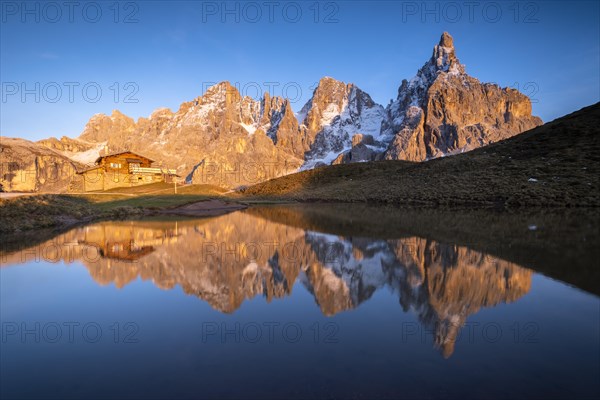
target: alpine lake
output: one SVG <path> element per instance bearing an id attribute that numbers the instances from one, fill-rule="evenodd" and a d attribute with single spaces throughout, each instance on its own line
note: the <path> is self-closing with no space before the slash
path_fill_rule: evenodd
<path id="1" fill-rule="evenodd" d="M 168 217 L 98 222 L 61 231 L 39 232 L 22 237 L 4 238 L 0 259 L 0 317 L 2 325 L 0 376 L 2 398 L 198 398 L 209 397 L 234 398 L 505 398 L 509 397 L 594 398 L 600 391 L 599 214 L 588 210 L 522 211 L 407 209 L 353 205 L 315 204 L 257 206 L 215 217 L 201 218 Z"/>

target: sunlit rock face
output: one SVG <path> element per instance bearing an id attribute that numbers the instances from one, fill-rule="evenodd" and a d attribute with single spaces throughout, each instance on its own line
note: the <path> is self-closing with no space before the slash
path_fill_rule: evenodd
<path id="1" fill-rule="evenodd" d="M 38 141 L 37 143 L 44 146 L 57 151 L 76 154 L 85 152 L 91 150 L 94 146 L 81 140 L 73 139 L 63 136 L 60 140 L 55 138 L 51 138 Z"/>
<path id="2" fill-rule="evenodd" d="M 289 100 L 266 93 L 260 101 L 241 96 L 238 90 L 227 82 L 222 82 L 209 88 L 204 95 L 190 102 L 183 103 L 175 114 L 167 109 L 159 109 L 148 118 L 140 118 L 137 122 L 115 110 L 110 116 L 99 114 L 90 119 L 79 139 L 88 142 L 104 144 L 109 151 L 130 150 L 157 160 L 157 164 L 176 169 L 188 182 L 220 185 L 224 187 L 235 187 L 249 185 L 299 170 L 312 168 L 318 163 L 330 164 L 340 153 L 352 147 L 352 136 L 361 133 L 378 137 L 382 120 L 386 115 L 382 106 L 375 103 L 370 96 L 352 84 L 346 84 L 329 77 L 321 79 L 310 100 L 296 116 Z M 371 142 L 372 146 L 378 145 L 381 152 L 385 147 L 385 143 Z"/>
<path id="3" fill-rule="evenodd" d="M 91 142 L 105 142 L 110 145 L 114 143 L 124 144 L 130 136 L 134 134 L 136 125 L 135 121 L 131 118 L 123 114 L 115 109 L 110 116 L 103 114 L 95 114 L 87 123 L 79 139 Z"/>
<path id="4" fill-rule="evenodd" d="M 76 172 L 78 164 L 59 152 L 40 144 L 21 139 L 0 137 L 0 186 L 3 191 L 28 192 L 66 192 Z"/>
<path id="5" fill-rule="evenodd" d="M 389 139 L 389 145 L 383 156 L 387 159 L 395 159 L 420 161 L 470 150 L 513 136 L 542 124 L 541 119 L 532 115 L 531 102 L 529 98 L 516 90 L 489 83 L 483 83 L 465 73 L 465 69 L 456 56 L 452 37 L 446 31 L 434 48 L 432 56 L 410 81 L 403 80 L 396 99 L 386 107 L 387 116 L 382 125 L 382 134 Z"/>
<path id="6" fill-rule="evenodd" d="M 225 187 L 235 187 L 248 185 L 296 171 L 301 164 L 306 145 L 298 133 L 298 125 L 288 100 L 266 94 L 262 100 L 256 101 L 249 97 L 242 97 L 237 89 L 227 82 L 222 82 L 209 88 L 204 95 L 181 105 L 178 111 L 174 113 L 167 109 L 159 109 L 148 118 L 141 118 L 136 122 L 115 110 L 111 116 L 101 115 L 94 116 L 85 127 L 80 139 L 93 142 L 105 142 L 110 151 L 127 149 L 155 159 L 158 165 L 177 169 L 178 173 L 190 183 L 213 184 Z"/>
<path id="7" fill-rule="evenodd" d="M 247 298 L 264 297 L 268 302 L 288 296 L 295 290 L 308 289 L 323 314 L 329 316 L 354 309 L 370 299 L 377 290 L 390 290 L 397 295 L 402 309 L 415 314 L 428 331 L 434 332 L 434 343 L 446 357 L 452 354 L 457 336 L 469 316 L 482 308 L 515 301 L 528 292 L 531 284 L 531 271 L 509 262 L 468 248 L 417 237 L 394 239 L 380 239 L 336 236 L 304 228 L 301 218 L 292 226 L 274 221 L 276 209 L 261 210 L 262 217 L 248 212 L 238 212 L 210 219 L 177 221 L 104 222 L 74 229 L 44 244 L 10 254 L 2 254 L 2 264 L 21 263 L 32 259 L 83 263 L 95 281 L 102 285 L 112 284 L 125 290 L 136 279 L 148 280 L 161 289 L 169 290 L 179 286 L 186 293 L 208 302 L 215 310 L 233 314 Z"/>

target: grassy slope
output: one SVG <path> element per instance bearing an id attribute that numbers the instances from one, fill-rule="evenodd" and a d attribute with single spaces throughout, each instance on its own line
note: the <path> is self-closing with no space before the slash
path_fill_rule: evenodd
<path id="1" fill-rule="evenodd" d="M 110 189 L 105 191 L 89 192 L 91 194 L 98 193 L 107 194 L 105 193 L 131 195 L 144 195 L 151 194 L 155 195 L 174 194 L 174 184 L 170 183 L 158 182 L 160 183 L 155 183 L 130 187 L 123 187 Z M 186 186 L 177 185 L 177 194 L 222 194 L 227 190 L 213 185 L 184 185 Z"/>
<path id="2" fill-rule="evenodd" d="M 130 217 L 143 214 L 148 211 L 175 207 L 194 202 L 219 197 L 224 190 L 210 185 L 192 185 L 178 191 L 177 195 L 167 192 L 159 185 L 153 184 L 131 188 L 122 188 L 108 192 L 102 192 L 72 195 L 48 195 L 26 196 L 0 200 L 0 233 L 9 234 L 20 231 L 58 227 L 100 219 L 106 219 Z"/>
<path id="3" fill-rule="evenodd" d="M 519 206 L 600 206 L 600 187 L 598 181 L 600 174 L 600 102 L 504 141 L 466 153 L 422 163 L 390 161 L 332 166 L 294 174 L 264 182 L 248 188 L 243 195 L 248 198 L 265 198 L 307 201 L 365 202 L 378 202 L 400 204 L 444 205 Z M 538 182 L 529 182 L 532 177 Z"/>

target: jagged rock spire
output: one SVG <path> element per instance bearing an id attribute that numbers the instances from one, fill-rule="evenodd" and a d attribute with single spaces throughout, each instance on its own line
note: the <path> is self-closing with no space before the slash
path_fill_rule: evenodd
<path id="1" fill-rule="evenodd" d="M 452 36 L 447 32 L 443 32 L 440 39 L 439 46 L 450 48 L 454 48 Z"/>
<path id="2" fill-rule="evenodd" d="M 441 71 L 456 74 L 465 74 L 464 66 L 459 63 L 459 61 L 455 54 L 455 50 L 452 36 L 447 32 L 443 32 L 440 39 L 439 44 L 434 47 L 432 58 L 429 62 L 430 66 L 437 72 Z"/>
<path id="3" fill-rule="evenodd" d="M 385 158 L 419 161 L 465 151 L 504 139 L 541 124 L 542 120 L 531 115 L 531 104 L 528 97 L 516 91 L 499 87 L 493 84 L 486 84 L 468 75 L 456 56 L 452 35 L 444 31 L 434 49 L 431 57 L 410 81 L 403 80 L 399 89 L 397 99 L 388 106 L 387 110 L 389 123 L 382 123 L 382 135 L 392 139 L 385 154 Z"/>

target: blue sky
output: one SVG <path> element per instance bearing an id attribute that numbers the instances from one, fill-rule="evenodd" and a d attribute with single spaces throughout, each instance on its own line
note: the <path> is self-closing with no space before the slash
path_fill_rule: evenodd
<path id="1" fill-rule="evenodd" d="M 534 114 L 548 121 L 600 100 L 600 2 L 542 1 L 413 2 L 409 1 L 271 1 L 242 2 L 158 1 L 80 1 L 76 3 L 3 1 L 1 5 L 0 74 L 2 85 L 0 134 L 36 140 L 52 136 L 79 136 L 90 116 L 116 109 L 137 119 L 160 107 L 178 108 L 181 103 L 201 95 L 210 83 L 226 80 L 239 87 L 242 93 L 254 97 L 265 91 L 291 98 L 294 110 L 298 111 L 309 98 L 315 83 L 324 75 L 355 84 L 385 106 L 395 95 L 402 79 L 410 79 L 429 57 L 442 32 L 447 31 L 453 36 L 457 55 L 469 74 L 483 81 L 517 88 L 532 98 Z"/>

